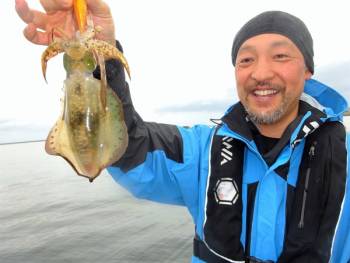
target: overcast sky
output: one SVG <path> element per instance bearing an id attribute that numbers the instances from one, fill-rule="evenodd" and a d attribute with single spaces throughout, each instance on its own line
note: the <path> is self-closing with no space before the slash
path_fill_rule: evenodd
<path id="1" fill-rule="evenodd" d="M 317 77 L 339 86 L 343 94 L 347 93 L 348 100 L 350 95 L 345 86 L 349 85 L 350 59 L 350 36 L 349 32 L 350 18 L 346 1 L 293 1 L 267 0 L 263 1 L 205 0 L 110 0 L 106 1 L 111 7 L 116 24 L 116 36 L 123 44 L 125 55 L 129 62 L 132 78 L 130 85 L 135 107 L 145 120 L 182 124 L 204 123 L 210 118 L 220 117 L 226 107 L 237 101 L 235 90 L 233 70 L 230 59 L 230 52 L 233 38 L 238 29 L 249 19 L 262 11 L 271 10 L 280 10 L 289 12 L 301 18 L 309 28 L 314 38 L 315 61 Z M 32 125 L 53 125 L 59 115 L 60 109 L 59 99 L 62 93 L 62 84 L 65 77 L 61 55 L 49 61 L 47 74 L 48 84 L 42 78 L 39 58 L 46 47 L 33 45 L 24 39 L 22 32 L 25 25 L 17 16 L 14 7 L 14 0 L 0 0 L 0 18 L 2 22 L 1 53 L 2 62 L 0 66 L 1 74 L 0 120 L 8 124 L 13 121 L 28 123 Z M 40 7 L 38 0 L 28 0 L 29 6 Z"/>

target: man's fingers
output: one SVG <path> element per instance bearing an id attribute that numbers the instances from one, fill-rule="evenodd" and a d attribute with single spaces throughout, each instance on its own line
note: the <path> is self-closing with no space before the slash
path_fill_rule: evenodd
<path id="1" fill-rule="evenodd" d="M 53 12 L 60 11 L 65 11 L 71 8 L 72 8 L 72 1 L 74 0 L 40 0 L 40 2 L 46 12 L 49 14 Z"/>
<path id="2" fill-rule="evenodd" d="M 45 14 L 41 13 L 38 11 L 34 11 L 29 8 L 28 5 L 25 0 L 16 0 L 15 3 L 15 7 L 16 11 L 20 17 L 24 22 L 28 24 L 24 30 L 23 33 L 26 38 L 31 42 L 37 44 L 44 45 L 48 45 L 49 41 L 48 34 L 43 32 L 39 32 L 36 28 L 44 28 L 46 24 L 42 21 L 45 21 L 44 16 Z M 38 19 L 35 18 L 36 14 L 39 18 L 39 21 L 36 21 L 37 25 L 33 22 Z"/>
<path id="3" fill-rule="evenodd" d="M 27 24 L 32 22 L 34 16 L 32 10 L 30 10 L 26 1 L 22 0 L 16 0 L 15 3 L 15 7 L 16 11 L 21 19 Z"/>
<path id="4" fill-rule="evenodd" d="M 50 33 L 38 31 L 37 27 L 33 24 L 31 23 L 27 25 L 28 26 L 24 29 L 23 33 L 26 38 L 31 42 L 35 44 L 44 45 L 49 45 L 50 41 L 49 42 L 51 31 Z"/>
<path id="5" fill-rule="evenodd" d="M 27 3 L 23 0 L 16 0 L 16 3 L 15 7 L 18 14 L 23 21 L 28 24 L 32 23 L 37 27 L 43 30 L 45 29 L 48 18 L 46 14 L 42 12 L 35 10 L 30 9 Z"/>
<path id="6" fill-rule="evenodd" d="M 49 20 L 48 15 L 39 11 L 33 10 L 31 11 L 33 16 L 32 17 L 32 21 L 28 23 L 33 23 L 36 27 L 41 29 L 44 30 L 46 29 L 47 24 Z"/>
<path id="7" fill-rule="evenodd" d="M 33 18 L 32 23 L 36 25 L 35 26 L 43 30 L 45 30 L 46 27 L 49 20 L 48 15 L 39 11 L 34 10 L 32 11 L 33 15 Z"/>
<path id="8" fill-rule="evenodd" d="M 87 0 L 88 9 L 90 10 L 92 15 L 95 16 L 103 18 L 111 18 L 111 14 L 109 6 L 103 1 L 101 0 Z"/>

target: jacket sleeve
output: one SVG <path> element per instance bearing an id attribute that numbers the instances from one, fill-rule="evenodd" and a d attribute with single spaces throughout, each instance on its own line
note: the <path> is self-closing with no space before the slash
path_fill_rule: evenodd
<path id="1" fill-rule="evenodd" d="M 202 146 L 209 134 L 211 129 L 207 126 L 196 126 L 192 128 L 179 127 L 174 125 L 156 123 L 152 122 L 145 122 L 135 110 L 131 99 L 129 87 L 125 79 L 124 71 L 122 66 L 117 60 L 111 60 L 106 62 L 106 72 L 108 84 L 116 93 L 123 103 L 124 116 L 128 131 L 129 143 L 126 151 L 122 158 L 107 169 L 115 180 L 137 197 L 170 204 L 185 205 L 189 208 L 193 216 L 197 207 L 199 170 L 200 166 L 200 158 Z M 94 76 L 99 79 L 99 73 L 97 69 Z"/>
<path id="2" fill-rule="evenodd" d="M 350 156 L 349 152 L 350 148 L 350 134 L 348 133 L 346 137 L 347 153 L 347 179 L 346 186 L 345 195 L 342 207 L 340 218 L 336 232 L 332 253 L 331 261 L 329 262 L 336 263 L 345 263 L 350 262 L 350 173 L 349 168 L 350 160 Z"/>

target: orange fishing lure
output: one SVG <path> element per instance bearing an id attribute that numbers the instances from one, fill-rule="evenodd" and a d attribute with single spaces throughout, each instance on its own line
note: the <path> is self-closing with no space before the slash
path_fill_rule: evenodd
<path id="1" fill-rule="evenodd" d="M 87 5 L 86 0 L 73 0 L 73 6 L 75 19 L 78 26 L 80 32 L 82 33 L 86 30 L 87 22 Z"/>

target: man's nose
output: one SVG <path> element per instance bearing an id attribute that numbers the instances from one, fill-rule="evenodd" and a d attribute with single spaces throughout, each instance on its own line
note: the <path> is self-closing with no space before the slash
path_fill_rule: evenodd
<path id="1" fill-rule="evenodd" d="M 259 58 L 257 62 L 254 66 L 251 76 L 254 80 L 259 81 L 259 82 L 269 80 L 273 78 L 274 76 L 274 72 L 271 63 L 268 59 L 262 58 L 260 60 Z"/>

